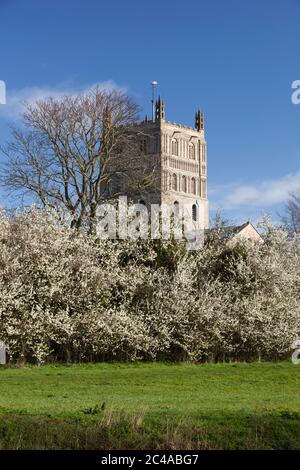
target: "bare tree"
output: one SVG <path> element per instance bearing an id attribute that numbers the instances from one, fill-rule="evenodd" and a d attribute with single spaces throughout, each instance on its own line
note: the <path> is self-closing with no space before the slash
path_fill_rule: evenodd
<path id="1" fill-rule="evenodd" d="M 138 133 L 129 131 L 137 121 L 139 108 L 126 94 L 118 91 L 104 91 L 96 88 L 82 96 L 66 96 L 58 100 L 51 98 L 39 101 L 33 105 L 27 105 L 23 117 L 23 127 L 12 129 L 13 140 L 1 149 L 6 157 L 6 161 L 2 174 L 2 184 L 10 190 L 35 195 L 42 205 L 54 207 L 58 205 L 65 207 L 71 215 L 72 226 L 80 228 L 86 221 L 91 228 L 95 219 L 97 207 L 104 201 L 114 199 L 125 192 L 129 197 L 153 185 L 155 172 L 155 166 L 141 164 L 141 151 Z"/>
<path id="2" fill-rule="evenodd" d="M 297 191 L 292 193 L 291 192 L 290 198 L 287 203 L 286 206 L 286 213 L 282 218 L 283 222 L 289 230 L 295 233 L 300 233 L 300 190 Z"/>

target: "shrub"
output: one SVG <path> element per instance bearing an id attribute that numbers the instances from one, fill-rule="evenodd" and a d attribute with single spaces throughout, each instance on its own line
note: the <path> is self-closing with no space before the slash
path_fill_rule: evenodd
<path id="1" fill-rule="evenodd" d="M 229 249 L 220 239 L 208 244 L 198 252 L 186 252 L 181 244 L 171 241 L 156 241 L 98 240 L 96 236 L 68 228 L 55 211 L 32 209 L 9 216 L 2 212 L 0 216 L 0 338 L 6 343 L 10 360 L 21 363 L 28 361 L 40 363 L 49 360 L 59 361 L 163 359 L 180 360 L 274 359 L 288 355 L 292 341 L 300 335 L 299 287 L 300 260 L 299 239 L 290 240 L 282 230 L 268 226 L 264 245 L 246 243 Z"/>

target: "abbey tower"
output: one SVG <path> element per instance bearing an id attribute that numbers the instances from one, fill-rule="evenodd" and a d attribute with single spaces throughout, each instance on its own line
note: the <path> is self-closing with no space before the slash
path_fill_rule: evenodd
<path id="1" fill-rule="evenodd" d="M 204 130 L 204 114 L 197 110 L 195 117 L 195 128 L 171 122 L 166 120 L 164 102 L 159 98 L 155 104 L 155 115 L 153 120 L 146 119 L 137 126 L 136 130 L 140 136 L 143 149 L 148 160 L 154 158 L 158 163 L 158 191 L 146 194 L 143 198 L 147 204 L 151 203 L 166 204 L 176 207 L 177 203 L 183 205 L 188 209 L 196 226 L 201 229 L 208 228 L 209 221 L 207 191 L 207 168 L 206 145 Z"/>

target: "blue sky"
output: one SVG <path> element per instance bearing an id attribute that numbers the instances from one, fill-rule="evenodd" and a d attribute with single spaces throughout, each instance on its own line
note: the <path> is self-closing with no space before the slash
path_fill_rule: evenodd
<path id="1" fill-rule="evenodd" d="M 135 0 L 102 2 L 94 0 L 0 0 L 0 80 L 5 80 L 8 94 L 7 105 L 0 108 L 0 144 L 9 137 L 7 123 L 15 121 L 22 99 L 33 100 L 37 97 L 85 90 L 96 83 L 124 88 L 150 114 L 150 81 L 154 79 L 159 82 L 159 93 L 165 98 L 167 119 L 193 126 L 194 111 L 199 107 L 205 111 L 208 148 L 208 189 L 212 211 L 219 209 L 235 223 L 249 219 L 256 221 L 262 212 L 272 213 L 275 220 L 282 209 L 290 191 L 300 187 L 300 105 L 291 104 L 292 82 L 300 78 L 299 44 L 300 0 L 226 0 L 165 0 L 139 1 Z M 10 203 L 3 195 L 0 202 L 5 206 Z"/>

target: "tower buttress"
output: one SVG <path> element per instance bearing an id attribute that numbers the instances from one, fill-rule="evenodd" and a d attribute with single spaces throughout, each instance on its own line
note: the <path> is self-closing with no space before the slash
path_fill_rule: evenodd
<path id="1" fill-rule="evenodd" d="M 165 120 L 165 108 L 164 101 L 159 97 L 155 104 L 155 122 L 158 122 L 162 120 Z"/>
<path id="2" fill-rule="evenodd" d="M 200 131 L 204 130 L 204 113 L 199 110 L 198 110 L 195 115 L 195 128 L 198 130 L 196 131 Z"/>

